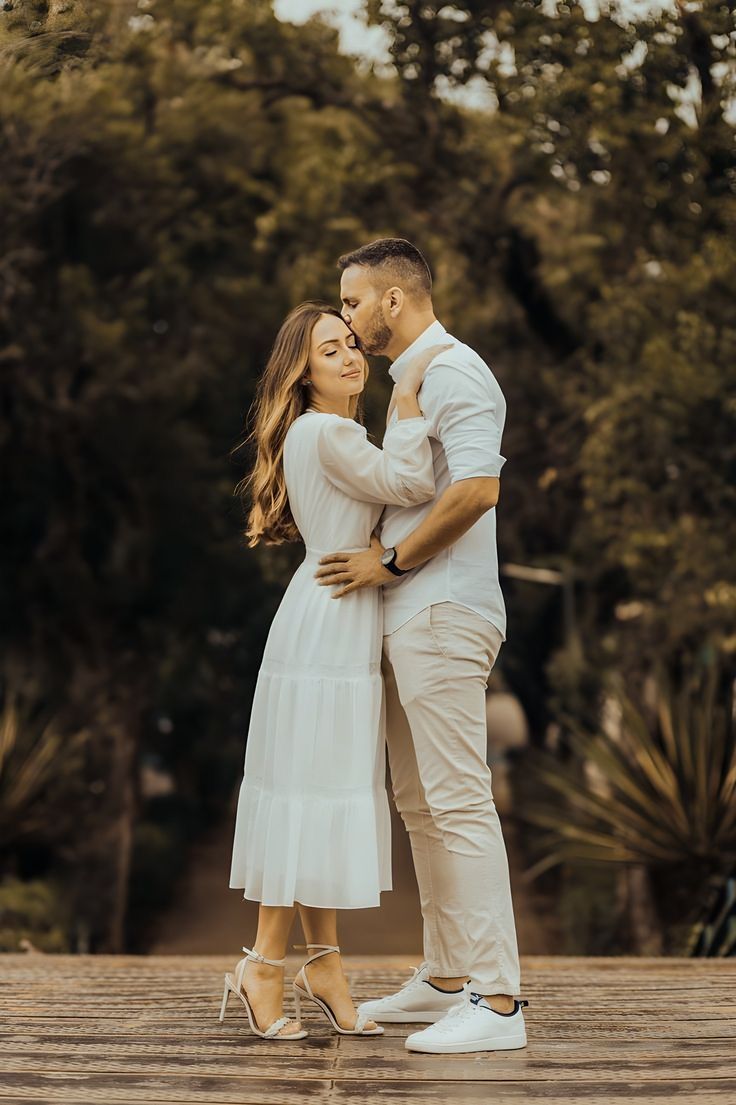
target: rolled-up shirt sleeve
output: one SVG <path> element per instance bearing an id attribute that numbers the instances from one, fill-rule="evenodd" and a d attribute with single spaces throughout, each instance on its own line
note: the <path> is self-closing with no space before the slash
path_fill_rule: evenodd
<path id="1" fill-rule="evenodd" d="M 431 425 L 430 433 L 440 441 L 446 456 L 451 483 L 474 477 L 498 477 L 506 459 L 500 452 L 505 412 L 505 405 L 495 397 L 491 380 L 485 380 L 482 375 L 487 369 L 437 362 L 430 367 L 420 394 L 420 404 Z"/>
<path id="2" fill-rule="evenodd" d="M 431 445 L 428 438 L 429 424 L 424 416 L 396 421 L 385 433 L 382 450 L 367 440 L 365 427 L 351 419 L 331 415 L 324 417 L 318 440 L 318 454 L 323 470 L 330 481 L 342 491 L 360 501 L 408 506 L 424 502 L 434 497 L 435 487 Z"/>

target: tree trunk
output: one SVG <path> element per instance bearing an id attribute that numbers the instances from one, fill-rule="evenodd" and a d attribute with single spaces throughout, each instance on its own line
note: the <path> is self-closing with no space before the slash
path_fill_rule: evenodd
<path id="1" fill-rule="evenodd" d="M 625 901 L 633 949 L 636 954 L 654 956 L 661 955 L 663 950 L 661 924 L 655 907 L 648 870 L 643 864 L 625 868 L 621 875 L 620 890 Z"/>
<path id="2" fill-rule="evenodd" d="M 116 812 L 111 839 L 111 907 L 108 930 L 105 939 L 106 951 L 112 953 L 123 953 L 126 946 L 126 923 L 136 807 L 136 781 L 135 776 L 138 742 L 138 719 L 121 712 L 113 722 L 112 737 L 111 792 L 115 802 Z"/>

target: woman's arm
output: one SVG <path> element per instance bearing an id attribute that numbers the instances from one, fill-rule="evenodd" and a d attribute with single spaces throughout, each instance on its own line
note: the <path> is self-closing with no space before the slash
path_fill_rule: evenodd
<path id="1" fill-rule="evenodd" d="M 421 416 L 423 412 L 419 406 L 418 393 L 422 385 L 427 369 L 439 354 L 451 348 L 451 344 L 447 343 L 433 346 L 417 354 L 405 367 L 400 380 L 395 386 L 392 394 L 387 413 L 386 424 L 388 426 L 394 409 L 396 409 L 398 420 Z"/>
<path id="2" fill-rule="evenodd" d="M 324 472 L 333 483 L 350 496 L 363 501 L 408 506 L 427 501 L 435 495 L 433 459 L 428 437 L 429 426 L 422 414 L 417 397 L 429 364 L 450 345 L 435 345 L 417 355 L 405 366 L 400 382 L 393 391 L 399 418 L 384 435 L 383 450 L 366 441 L 364 428 L 352 420 L 328 415 L 320 431 L 318 450 Z"/>
<path id="3" fill-rule="evenodd" d="M 420 415 L 408 415 L 395 424 L 385 438 L 382 450 L 367 440 L 364 427 L 350 419 L 332 415 L 323 416 L 323 423 L 319 430 L 318 453 L 321 466 L 328 479 L 343 492 L 360 501 L 384 504 L 411 505 L 427 501 L 434 496 L 435 488 L 431 447 L 428 438 L 428 422 Z"/>

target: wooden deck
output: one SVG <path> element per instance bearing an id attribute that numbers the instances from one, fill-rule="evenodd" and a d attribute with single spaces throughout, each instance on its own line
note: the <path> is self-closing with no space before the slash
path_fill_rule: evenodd
<path id="1" fill-rule="evenodd" d="M 409 1027 L 390 1024 L 380 1039 L 337 1037 L 316 1014 L 304 1018 L 311 1036 L 302 1042 L 273 1044 L 251 1036 L 243 1010 L 231 1001 L 224 1024 L 217 1022 L 223 972 L 234 964 L 223 957 L 134 957 L 46 956 L 30 954 L 0 956 L 0 1101 L 97 1105 L 179 1103 L 253 1105 L 361 1102 L 543 1102 L 553 1105 L 595 1102 L 696 1102 L 700 1105 L 736 1103 L 736 961 L 527 957 L 522 964 L 529 1046 L 521 1051 L 477 1055 L 425 1056 L 407 1053 L 402 1044 Z M 405 958 L 347 958 L 355 997 L 362 999 L 395 989 L 411 972 Z M 289 981 L 298 961 L 289 961 Z"/>

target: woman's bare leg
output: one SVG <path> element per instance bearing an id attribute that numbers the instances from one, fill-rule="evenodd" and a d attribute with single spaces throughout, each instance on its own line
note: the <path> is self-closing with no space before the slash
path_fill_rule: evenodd
<path id="1" fill-rule="evenodd" d="M 248 997 L 258 1027 L 263 1031 L 283 1014 L 284 968 L 261 963 L 249 959 L 245 967 L 243 978 L 243 987 Z M 257 932 L 253 950 L 271 959 L 282 959 L 286 954 L 288 941 L 296 910 L 296 906 L 274 907 L 260 905 Z M 300 1023 L 292 1020 L 280 1030 L 279 1035 L 288 1035 L 300 1030 Z"/>
<path id="2" fill-rule="evenodd" d="M 327 953 L 309 965 L 307 973 L 313 992 L 329 1005 L 339 1025 L 347 1029 L 354 1028 L 357 1016 L 347 981 L 342 968 L 341 957 L 335 953 Z M 336 910 L 304 906 L 300 904 L 298 909 L 307 944 L 338 945 Z M 375 1022 L 369 1020 L 365 1027 L 369 1029 L 376 1027 Z M 309 948 L 309 954 L 318 949 Z"/>

